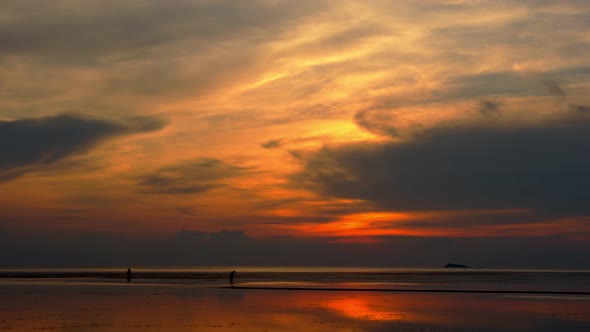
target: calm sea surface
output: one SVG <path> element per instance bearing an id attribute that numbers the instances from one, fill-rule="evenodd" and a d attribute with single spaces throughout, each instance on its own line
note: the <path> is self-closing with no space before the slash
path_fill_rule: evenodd
<path id="1" fill-rule="evenodd" d="M 216 287 L 228 285 L 229 272 L 235 270 L 235 286 L 245 287 L 308 288 L 317 288 L 405 290 L 456 290 L 524 292 L 590 292 L 590 270 L 520 270 L 469 268 L 410 269 L 406 268 L 332 268 L 310 267 L 199 267 L 197 268 L 132 268 L 131 282 L 135 284 L 188 284 L 197 286 Z M 43 268 L 10 268 L 0 269 L 0 279 L 16 282 L 35 280 L 54 281 L 119 283 L 126 280 L 126 268 Z"/>
<path id="2" fill-rule="evenodd" d="M 294 268 L 218 267 L 214 268 L 133 268 L 131 281 L 127 281 L 124 268 L 90 269 L 0 269 L 0 331 L 91 331 L 95 332 L 146 331 L 364 331 L 372 332 L 395 331 L 479 331 L 489 332 L 512 331 L 590 331 L 590 271 L 493 270 L 489 269 L 428 269 Z M 236 269 L 235 288 L 227 288 L 229 273 Z"/>

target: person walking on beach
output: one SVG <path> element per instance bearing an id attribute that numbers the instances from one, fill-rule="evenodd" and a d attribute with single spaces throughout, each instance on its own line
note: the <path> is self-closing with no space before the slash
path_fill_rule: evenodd
<path id="1" fill-rule="evenodd" d="M 130 282 L 131 280 L 131 270 L 129 267 L 126 273 L 127 282 Z"/>
<path id="2" fill-rule="evenodd" d="M 236 272 L 235 270 L 233 271 L 229 274 L 229 282 L 232 286 L 234 282 L 234 276 Z"/>

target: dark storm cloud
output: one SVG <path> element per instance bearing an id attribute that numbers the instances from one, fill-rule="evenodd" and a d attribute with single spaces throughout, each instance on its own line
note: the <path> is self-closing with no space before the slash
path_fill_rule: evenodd
<path id="1" fill-rule="evenodd" d="M 310 189 L 326 196 L 367 200 L 375 203 L 383 209 L 406 210 L 486 209 L 505 208 L 527 208 L 558 214 L 590 214 L 590 153 L 590 118 L 585 117 L 557 118 L 537 126 L 528 125 L 488 126 L 481 124 L 439 127 L 422 131 L 411 139 L 399 142 L 355 144 L 336 147 L 325 147 L 304 160 L 304 169 L 292 178 L 294 185 Z"/>
<path id="2" fill-rule="evenodd" d="M 260 145 L 264 148 L 267 149 L 272 149 L 279 148 L 282 144 L 282 139 L 272 139 Z"/>
<path id="3" fill-rule="evenodd" d="M 195 194 L 204 192 L 224 186 L 223 180 L 243 174 L 250 169 L 231 165 L 217 159 L 201 158 L 161 168 L 154 172 L 143 176 L 139 178 L 138 184 L 146 189 L 147 193 L 170 194 L 174 195 L 183 194 Z"/>
<path id="4" fill-rule="evenodd" d="M 501 103 L 496 101 L 486 100 L 484 100 L 479 103 L 479 112 L 484 116 L 496 116 L 500 115 L 501 111 Z"/>
<path id="5" fill-rule="evenodd" d="M 103 140 L 117 136 L 154 131 L 162 128 L 165 122 L 160 119 L 145 117 L 138 117 L 128 118 L 118 122 L 110 120 L 87 118 L 71 115 L 58 115 L 58 116 L 30 119 L 22 119 L 11 121 L 0 121 L 0 177 L 0 181 L 12 179 L 30 171 L 46 167 L 70 156 L 84 153 L 91 149 Z"/>

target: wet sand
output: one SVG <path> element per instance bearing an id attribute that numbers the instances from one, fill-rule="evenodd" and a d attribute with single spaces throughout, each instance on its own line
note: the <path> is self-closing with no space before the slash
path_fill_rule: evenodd
<path id="1" fill-rule="evenodd" d="M 590 295 L 571 295 L 428 293 L 403 292 L 399 293 L 356 291 L 279 290 L 199 287 L 188 285 L 134 284 L 107 282 L 103 283 L 66 280 L 13 280 L 0 281 L 0 331 L 260 331 L 564 331 L 590 331 Z"/>

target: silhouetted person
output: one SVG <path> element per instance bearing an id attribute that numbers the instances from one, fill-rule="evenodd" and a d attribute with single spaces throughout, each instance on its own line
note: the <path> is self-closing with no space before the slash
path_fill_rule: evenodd
<path id="1" fill-rule="evenodd" d="M 236 272 L 237 271 L 232 271 L 229 275 L 229 283 L 233 285 L 234 281 L 234 276 Z"/>
<path id="2" fill-rule="evenodd" d="M 131 270 L 129 267 L 126 273 L 127 282 L 129 283 L 131 280 Z"/>

